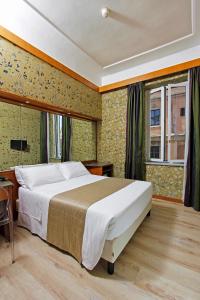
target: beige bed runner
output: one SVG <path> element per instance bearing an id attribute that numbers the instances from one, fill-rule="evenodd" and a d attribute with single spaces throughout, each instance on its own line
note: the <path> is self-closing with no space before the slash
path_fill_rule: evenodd
<path id="1" fill-rule="evenodd" d="M 84 229 L 86 213 L 89 206 L 98 201 L 121 189 L 125 187 L 133 182 L 133 180 L 118 178 L 107 178 L 99 181 L 76 188 L 56 195 L 50 200 L 48 216 L 47 241 L 57 247 L 68 252 L 76 258 L 81 263 L 81 258 L 82 244 Z"/>

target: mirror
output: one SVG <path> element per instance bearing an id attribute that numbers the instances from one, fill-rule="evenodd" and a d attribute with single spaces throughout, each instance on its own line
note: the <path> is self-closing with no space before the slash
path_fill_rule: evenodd
<path id="1" fill-rule="evenodd" d="M 76 119 L 71 117 L 71 145 L 70 149 L 71 155 L 71 160 L 75 161 L 79 161 L 96 160 L 96 124 L 95 122 Z M 50 161 L 52 162 L 61 160 L 62 142 L 62 116 L 54 114 L 49 114 L 49 138 L 50 142 L 49 145 Z"/>
<path id="2" fill-rule="evenodd" d="M 34 109 L 7 103 L 0 101 L 0 170 L 7 170 L 16 165 L 23 165 L 36 164 L 40 163 L 40 132 L 41 112 Z M 70 152 L 71 160 L 83 161 L 92 160 L 96 160 L 96 122 L 70 118 L 71 132 Z M 49 159 L 50 162 L 57 162 L 61 160 L 62 142 L 62 116 L 49 113 L 48 116 L 48 137 Z"/>

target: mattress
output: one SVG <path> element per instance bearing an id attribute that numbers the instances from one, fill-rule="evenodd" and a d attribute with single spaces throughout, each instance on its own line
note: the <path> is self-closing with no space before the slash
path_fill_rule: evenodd
<path id="1" fill-rule="evenodd" d="M 94 255 L 99 256 L 103 249 L 105 240 L 111 240 L 119 236 L 130 227 L 151 201 L 152 193 L 152 187 L 150 182 L 136 181 L 135 182 L 97 202 L 88 208 L 86 216 L 83 243 L 83 256 L 86 257 L 85 261 L 90 259 L 92 250 L 93 251 L 99 252 Z M 43 185 L 35 187 L 32 191 L 21 187 L 19 189 L 19 224 L 29 229 L 31 232 L 36 234 L 46 240 L 47 233 L 48 213 L 49 202 L 52 197 L 59 193 L 106 178 L 102 176 L 90 175 L 90 174 L 55 183 Z M 92 244 L 99 245 L 96 249 L 90 249 L 92 240 Z M 90 269 L 92 268 L 93 263 L 88 262 L 86 267 Z M 98 251 L 97 250 L 99 246 L 100 250 Z"/>

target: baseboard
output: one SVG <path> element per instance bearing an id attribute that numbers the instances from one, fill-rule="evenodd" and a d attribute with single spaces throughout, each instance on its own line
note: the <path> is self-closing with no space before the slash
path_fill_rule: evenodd
<path id="1" fill-rule="evenodd" d="M 157 195 L 153 195 L 153 200 L 162 200 L 172 202 L 179 203 L 183 204 L 183 203 L 182 199 L 178 198 L 175 198 L 167 196 Z"/>

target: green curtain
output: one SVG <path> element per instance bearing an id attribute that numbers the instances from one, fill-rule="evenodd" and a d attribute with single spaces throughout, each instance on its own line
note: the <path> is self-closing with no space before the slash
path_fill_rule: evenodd
<path id="1" fill-rule="evenodd" d="M 200 211 L 200 67 L 197 67 L 190 70 L 189 82 L 190 84 L 190 97 L 189 102 L 190 100 L 189 122 L 190 130 L 189 135 L 188 154 L 186 168 L 186 180 L 184 202 L 185 206 L 192 206 L 195 210 Z"/>
<path id="2" fill-rule="evenodd" d="M 68 161 L 72 158 L 70 156 L 71 144 L 71 118 L 64 116 L 62 118 L 62 148 L 61 161 L 63 162 Z"/>
<path id="3" fill-rule="evenodd" d="M 48 113 L 46 112 L 41 112 L 40 121 L 40 159 L 41 163 L 48 163 L 48 139 L 47 141 L 48 136 L 47 131 L 48 133 L 48 127 L 47 129 L 48 123 L 47 125 L 48 117 Z"/>
<path id="4" fill-rule="evenodd" d="M 144 158 L 144 151 L 145 133 L 144 116 L 145 112 L 144 105 L 144 88 L 143 83 L 138 83 L 128 86 L 128 95 L 127 114 L 127 118 L 126 141 L 126 149 L 125 172 L 125 178 L 141 180 L 144 180 L 145 175 Z"/>

